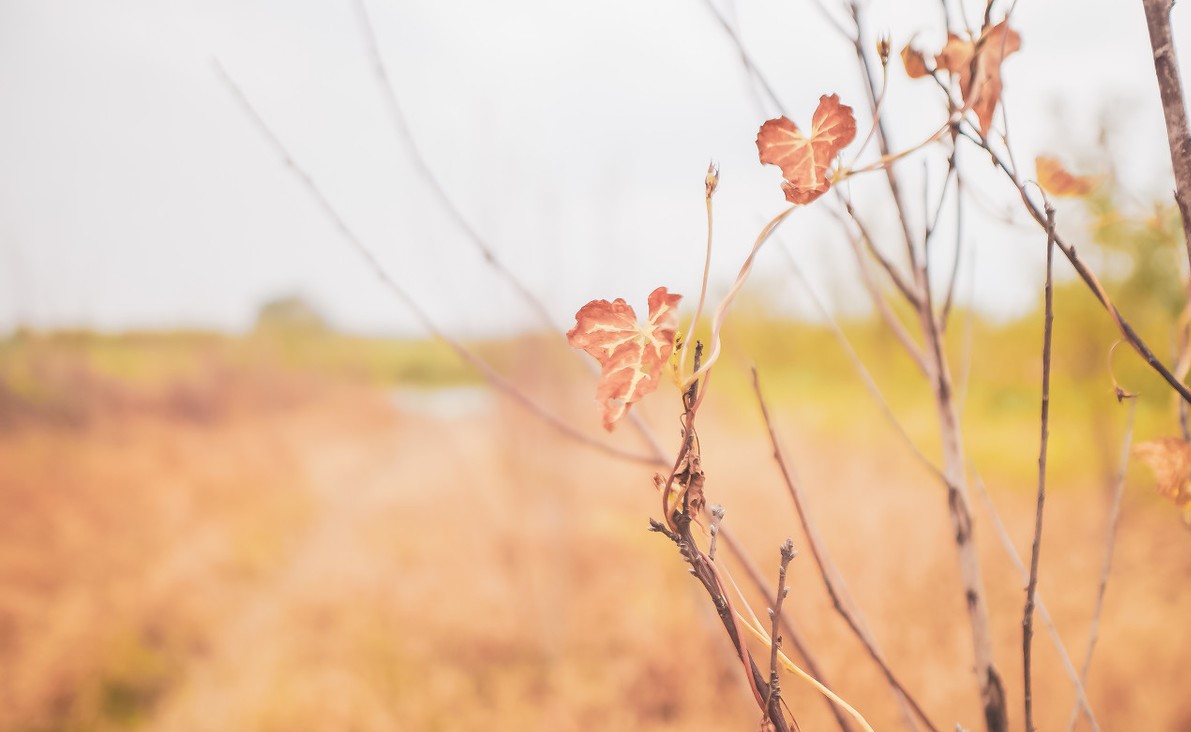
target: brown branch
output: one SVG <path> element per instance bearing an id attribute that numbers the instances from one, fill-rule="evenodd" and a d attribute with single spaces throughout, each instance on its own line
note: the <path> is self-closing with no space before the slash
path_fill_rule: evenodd
<path id="1" fill-rule="evenodd" d="M 1125 339 L 1150 367 L 1164 379 L 1184 400 L 1191 402 L 1191 390 L 1166 367 L 1124 318 L 1109 297 L 1096 276 L 1080 258 L 1073 245 L 1067 244 L 1060 235 L 1056 234 L 1055 239 L 1056 246 L 1062 251 L 1077 273 L 1111 317 Z M 989 153 L 995 166 L 1003 171 L 1017 190 L 1030 216 L 1045 230 L 1045 216 L 1029 196 L 1024 183 L 1019 180 L 1007 162 L 978 134 L 961 127 L 961 135 Z"/>
<path id="2" fill-rule="evenodd" d="M 1161 97 L 1175 181 L 1175 196 L 1181 215 L 1188 259 L 1191 264 L 1191 131 L 1188 123 L 1186 102 L 1184 97 L 1170 23 L 1170 14 L 1174 4 L 1173 0 L 1142 0 L 1150 38 L 1159 90 Z"/>
<path id="3" fill-rule="evenodd" d="M 1119 522 L 1126 470 L 1129 462 L 1137 402 L 1135 398 L 1130 403 L 1124 439 L 1123 437 L 1118 471 L 1116 476 L 1105 541 L 1105 550 L 1099 577 L 1097 593 L 1085 651 L 1085 657 L 1079 676 L 1081 683 L 1085 684 L 1098 636 L 1099 626 L 1107 584 L 1112 567 L 1117 529 Z M 1078 696 L 1069 717 L 1067 728 L 1068 732 L 1074 729 L 1081 710 Z"/>
<path id="4" fill-rule="evenodd" d="M 1047 225 L 1047 247 L 1044 310 L 1044 341 L 1042 355 L 1041 435 L 1038 463 L 1038 485 L 1034 532 L 1023 622 L 1023 664 L 1025 716 L 1026 732 L 1034 732 L 1031 656 L 1033 632 L 1033 620 L 1040 554 L 1046 486 L 1046 465 L 1049 431 L 1050 386 L 1053 325 L 1053 260 L 1055 237 L 1055 209 L 1048 203 L 1046 207 Z"/>
<path id="5" fill-rule="evenodd" d="M 310 174 L 304 169 L 256 109 L 241 88 L 217 60 L 214 67 L 220 79 L 232 94 L 239 107 L 282 159 L 341 236 L 364 261 L 385 287 L 406 305 L 426 330 L 445 343 L 465 362 L 477 370 L 489 384 L 566 437 L 619 458 L 649 464 L 656 464 L 656 458 L 629 452 L 591 437 L 575 428 L 537 403 L 470 349 L 438 327 L 432 318 L 386 269 L 377 257 L 348 224 Z"/>
<path id="6" fill-rule="evenodd" d="M 901 702 L 908 705 L 913 714 L 932 732 L 938 732 L 920 706 L 896 677 L 877 645 L 858 610 L 854 611 L 850 607 L 853 603 L 846 598 L 847 592 L 846 584 L 828 554 L 824 543 L 809 515 L 799 486 L 793 477 L 784 458 L 772 419 L 761 389 L 758 372 L 754 367 L 752 372 L 754 390 L 771 442 L 774 457 L 795 507 L 812 553 L 834 607 L 883 673 L 887 681 Z"/>
<path id="7" fill-rule="evenodd" d="M 726 526 L 720 526 L 717 534 L 734 555 L 759 593 L 765 597 L 773 596 L 773 592 L 768 586 L 760 570 Z M 809 654 L 805 641 L 797 627 L 788 618 L 784 613 L 779 618 L 784 639 L 788 639 L 805 664 L 807 672 L 825 685 L 830 686 L 823 671 L 819 666 L 814 656 Z M 825 701 L 843 732 L 852 732 L 852 725 L 842 709 L 825 696 Z"/>
<path id="8" fill-rule="evenodd" d="M 1175 198 L 1181 215 L 1185 245 L 1189 263 L 1191 263 L 1191 134 L 1189 130 L 1186 107 L 1170 25 L 1170 16 L 1174 0 L 1143 0 L 1143 4 L 1153 53 L 1155 69 L 1162 103 L 1175 182 Z M 1179 329 L 1179 344 L 1176 356 L 1176 375 L 1182 380 L 1191 364 L 1191 323 L 1181 318 Z M 1188 415 L 1188 403 L 1180 400 L 1179 407 L 1180 425 L 1185 439 L 1191 439 L 1191 422 Z M 1187 280 L 1187 308 L 1191 310 L 1191 276 Z"/>
<path id="9" fill-rule="evenodd" d="M 768 613 L 771 621 L 770 648 L 770 674 L 769 687 L 765 707 L 770 715 L 776 713 L 780 715 L 781 695 L 778 671 L 778 650 L 781 645 L 782 639 L 779 633 L 779 621 L 783 604 L 789 590 L 786 584 L 786 578 L 788 566 L 796 554 L 792 540 L 787 538 L 780 550 L 779 576 L 774 607 L 769 609 Z"/>
<path id="10" fill-rule="evenodd" d="M 691 533 L 691 518 L 676 511 L 672 519 L 677 529 L 672 530 L 662 523 L 654 519 L 650 519 L 650 529 L 668 537 L 676 544 L 682 556 L 691 567 L 691 573 L 704 587 L 711 599 L 718 615 L 746 671 L 747 679 L 759 707 L 766 713 L 776 732 L 789 732 L 789 726 L 780 709 L 766 709 L 764 696 L 759 689 L 766 687 L 767 681 L 761 673 L 744 641 L 728 595 L 720 581 L 714 565 L 697 546 Z"/>

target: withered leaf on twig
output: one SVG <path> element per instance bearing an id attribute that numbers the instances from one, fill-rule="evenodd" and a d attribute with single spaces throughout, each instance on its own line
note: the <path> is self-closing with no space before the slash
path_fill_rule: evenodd
<path id="1" fill-rule="evenodd" d="M 943 50 L 934 57 L 936 70 L 946 71 L 958 78 L 964 104 L 974 111 L 979 121 L 982 134 L 986 135 L 991 127 L 994 113 L 1002 94 L 1001 66 L 1004 59 L 1021 48 L 1020 35 L 1008 26 L 1006 20 L 985 31 L 975 42 L 950 32 Z M 901 54 L 907 73 L 911 78 L 919 78 L 928 74 L 922 53 L 908 44 Z"/>
<path id="2" fill-rule="evenodd" d="M 1067 171 L 1060 161 L 1056 158 L 1047 156 L 1038 156 L 1035 161 L 1036 167 L 1036 179 L 1039 185 L 1047 192 L 1054 196 L 1067 197 L 1079 197 L 1088 195 L 1096 189 L 1101 182 L 1101 178 L 1096 176 L 1077 176 Z"/>
<path id="3" fill-rule="evenodd" d="M 809 138 L 805 136 L 792 121 L 785 117 L 768 120 L 761 126 L 756 141 L 762 164 L 772 164 L 781 168 L 783 176 L 782 188 L 788 201 L 795 204 L 807 204 L 824 194 L 830 187 L 828 172 L 833 158 L 855 138 L 856 126 L 852 108 L 841 104 L 837 95 L 823 95 L 813 116 Z"/>
<path id="4" fill-rule="evenodd" d="M 649 318 L 644 327 L 640 326 L 634 310 L 620 297 L 613 301 L 594 300 L 583 306 L 576 314 L 576 325 L 566 334 L 571 347 L 583 349 L 600 363 L 602 371 L 596 397 L 602 406 L 604 427 L 610 431 L 627 412 L 630 406 L 657 388 L 662 370 L 673 349 L 678 324 L 677 305 L 683 296 L 669 293 L 665 287 L 658 287 L 648 297 Z"/>

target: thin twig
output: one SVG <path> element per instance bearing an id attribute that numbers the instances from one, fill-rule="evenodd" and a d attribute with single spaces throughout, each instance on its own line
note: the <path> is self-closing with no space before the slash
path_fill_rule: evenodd
<path id="1" fill-rule="evenodd" d="M 787 262 L 830 329 L 861 379 L 868 392 L 888 422 L 919 462 L 936 477 L 945 482 L 946 478 L 940 468 L 933 463 L 919 448 L 896 415 L 871 374 L 830 311 L 817 295 L 792 256 L 786 249 L 780 249 L 786 256 Z"/>
<path id="2" fill-rule="evenodd" d="M 796 554 L 792 540 L 788 537 L 781 547 L 780 554 L 779 576 L 774 607 L 768 611 L 771 622 L 771 632 L 770 679 L 765 708 L 772 715 L 775 711 L 780 714 L 781 692 L 778 671 L 778 650 L 782 641 L 779 631 L 779 625 L 782 606 L 789 590 L 786 584 L 786 578 L 788 566 Z"/>
<path id="3" fill-rule="evenodd" d="M 1191 402 L 1191 390 L 1160 360 L 1120 313 L 1095 275 L 1080 258 L 1074 247 L 1066 243 L 1060 235 L 1056 234 L 1055 239 L 1056 246 L 1062 251 L 1077 273 L 1111 317 L 1125 339 L 1150 367 L 1162 377 L 1164 381 L 1186 401 Z M 1000 168 L 1017 190 L 1028 213 L 1044 230 L 1046 225 L 1044 214 L 1030 197 L 1024 183 L 1016 176 L 1011 167 L 978 132 L 973 132 L 961 127 L 960 134 L 990 154 L 995 167 Z"/>
<path id="4" fill-rule="evenodd" d="M 913 714 L 932 732 L 938 732 L 936 728 L 890 668 L 859 611 L 853 609 L 854 603 L 850 600 L 845 582 L 829 556 L 825 545 L 807 510 L 800 488 L 786 463 L 772 419 L 761 389 L 758 372 L 754 367 L 752 373 L 754 390 L 771 442 L 774 457 L 795 507 L 812 553 L 834 607 L 883 673 L 887 681 L 901 702 L 908 705 Z"/>
<path id="5" fill-rule="evenodd" d="M 1129 463 L 1136 410 L 1138 400 L 1130 399 L 1125 434 L 1123 438 L 1118 470 L 1115 479 L 1112 500 L 1105 537 L 1105 550 L 1098 582 L 1097 593 L 1085 651 L 1085 655 L 1079 678 L 1085 686 L 1098 636 L 1099 626 L 1108 579 L 1111 573 L 1117 529 L 1119 523 L 1126 471 Z M 1074 729 L 1082 708 L 1077 697 L 1072 709 L 1067 726 L 1068 732 Z"/>
<path id="6" fill-rule="evenodd" d="M 721 525 L 717 534 L 734 555 L 758 592 L 764 597 L 774 596 L 758 567 L 727 527 Z M 788 639 L 804 662 L 809 673 L 826 685 L 829 685 L 823 671 L 819 666 L 814 656 L 809 653 L 806 642 L 801 633 L 784 613 L 779 616 L 784 637 Z M 853 727 L 843 710 L 828 698 L 824 697 L 825 701 L 842 732 L 852 732 Z"/>
<path id="7" fill-rule="evenodd" d="M 941 327 L 945 332 L 954 301 L 963 249 L 963 178 L 956 160 L 956 195 L 955 200 L 956 222 L 956 237 L 955 252 L 945 298 L 939 318 Z M 953 159 L 958 153 L 958 148 L 953 151 Z"/>
<path id="8" fill-rule="evenodd" d="M 1054 647 L 1058 653 L 1062 665 L 1076 692 L 1077 701 L 1088 718 L 1095 732 L 1099 732 L 1100 728 L 1088 701 L 1084 687 L 1045 602 L 1043 592 L 1039 589 L 1035 591 L 1036 607 Z M 982 497 L 1001 546 L 1014 566 L 1022 582 L 1028 582 L 1029 572 L 1018 553 L 998 511 L 979 474 L 974 472 L 974 485 Z"/>
<path id="9" fill-rule="evenodd" d="M 384 286 L 404 303 L 428 332 L 445 343 L 465 362 L 474 368 L 496 389 L 567 437 L 611 455 L 636 462 L 655 464 L 656 458 L 630 452 L 595 439 L 571 426 L 564 420 L 538 404 L 469 348 L 439 328 L 430 316 L 387 270 L 374 253 L 360 238 L 341 215 L 312 177 L 298 162 L 271 127 L 267 124 L 240 87 L 221 64 L 216 59 L 215 69 L 220 79 L 232 94 L 238 106 L 279 155 L 341 236 L 365 262 Z"/>
<path id="10" fill-rule="evenodd" d="M 1044 307 L 1044 339 L 1042 357 L 1041 435 L 1038 463 L 1038 485 L 1034 532 L 1023 622 L 1023 654 L 1024 698 L 1026 732 L 1031 732 L 1035 729 L 1033 715 L 1033 696 L 1031 658 L 1033 631 L 1033 619 L 1040 554 L 1046 487 L 1046 464 L 1049 432 L 1050 386 L 1053 322 L 1053 260 L 1055 237 L 1055 209 L 1048 203 L 1046 207 L 1047 225 L 1047 246 Z"/>
<path id="11" fill-rule="evenodd" d="M 538 297 L 499 259 L 490 245 L 468 221 L 432 170 L 416 143 L 381 54 L 375 30 L 365 4 L 364 0 L 354 0 L 366 49 L 381 90 L 391 114 L 394 129 L 403 141 L 421 177 L 426 181 L 450 217 L 465 234 L 467 240 L 493 269 L 512 286 L 524 302 L 534 311 L 535 315 L 546 328 L 553 331 L 557 329 L 550 312 L 542 300 Z"/>
<path id="12" fill-rule="evenodd" d="M 914 308 L 918 308 L 921 300 L 920 296 L 914 284 L 906 280 L 904 276 L 880 250 L 875 243 L 863 221 L 855 210 L 851 201 L 836 189 L 838 198 L 843 202 L 845 210 L 860 232 L 861 238 L 869 252 L 878 262 L 908 303 Z"/>
<path id="13" fill-rule="evenodd" d="M 789 726 L 780 710 L 766 710 L 765 697 L 759 690 L 767 685 L 767 681 L 762 675 L 744 641 L 739 623 L 723 584 L 719 579 L 715 566 L 697 546 L 691 534 L 690 526 L 692 522 L 690 517 L 676 512 L 674 518 L 675 528 L 671 528 L 651 518 L 650 530 L 662 533 L 675 542 L 682 556 L 691 567 L 691 572 L 707 591 L 742 664 L 755 699 L 759 706 L 767 715 L 776 732 L 788 732 Z"/>

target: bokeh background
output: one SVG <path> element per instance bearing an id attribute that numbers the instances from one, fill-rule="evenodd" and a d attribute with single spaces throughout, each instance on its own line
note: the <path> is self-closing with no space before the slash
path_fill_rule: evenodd
<path id="1" fill-rule="evenodd" d="M 624 297 L 638 308 L 658 284 L 686 294 L 689 319 L 703 266 L 707 161 L 720 165 L 710 301 L 727 291 L 760 226 L 783 208 L 777 172 L 756 162 L 756 127 L 776 113 L 745 69 L 722 16 L 798 122 L 806 124 L 821 94 L 837 93 L 861 113 L 867 105 L 853 50 L 832 28 L 849 17 L 836 2 L 364 2 L 402 117 L 396 122 L 375 72 L 359 4 L 349 1 L 157 2 L 0 1 L 0 730 L 429 730 L 481 726 L 494 730 L 719 729 L 756 725 L 754 706 L 712 609 L 670 544 L 644 528 L 658 509 L 649 465 L 618 460 L 564 436 L 489 384 L 435 332 L 462 343 L 520 391 L 585 435 L 638 454 L 649 447 L 628 427 L 604 435 L 592 399 L 595 379 L 561 336 L 588 299 Z M 904 445 L 831 329 L 838 322 L 910 437 L 934 460 L 939 444 L 929 389 L 876 317 L 828 199 L 797 214 L 765 248 L 733 316 L 699 431 L 710 496 L 760 567 L 776 577 L 777 546 L 789 535 L 805 553 L 791 565 L 789 609 L 830 683 L 880 730 L 902 726 L 897 704 L 860 646 L 832 610 L 781 482 L 748 379 L 756 365 L 816 522 L 889 661 L 940 728 L 980 726 L 967 627 L 943 490 Z M 1039 586 L 1078 665 L 1089 633 L 1116 475 L 1126 471 L 1122 517 L 1087 691 L 1104 729 L 1191 729 L 1185 682 L 1191 532 L 1142 466 L 1121 464 L 1131 406 L 1116 403 L 1108 368 L 1112 323 L 1059 261 L 1048 513 Z M 1011 4 L 1024 47 L 1004 64 L 1009 145 L 1027 178 L 1039 153 L 1105 180 L 1092 197 L 1059 203 L 1059 228 L 1096 270 L 1137 329 L 1169 361 L 1187 266 L 1141 2 Z M 942 288 L 963 240 L 947 347 L 957 376 L 972 482 L 985 484 L 1019 553 L 1029 553 L 1036 475 L 1044 238 L 1007 184 L 971 146 L 963 150 L 963 222 L 947 207 L 931 262 Z M 1021 727 L 1020 622 L 1024 593 L 979 490 L 974 503 L 997 648 L 1015 726 Z M 945 120 L 946 107 L 932 83 L 907 79 L 894 55 L 884 107 L 895 147 L 921 141 Z M 874 54 L 877 34 L 937 51 L 946 34 L 939 2 L 864 3 L 865 47 Z M 1119 348 L 1112 369 L 1136 399 L 1135 441 L 1178 433 L 1174 401 L 1140 361 Z M 1065 726 L 1075 695 L 1043 631 L 1035 638 L 1039 727 Z M 879 245 L 896 259 L 899 226 L 878 174 L 848 184 Z M 935 206 L 947 153 L 935 145 L 897 164 L 913 200 Z M 667 451 L 678 447 L 678 393 L 668 384 L 637 410 Z M 375 260 L 362 257 L 239 101 L 234 85 Z M 791 679 L 784 690 L 805 731 L 835 724 L 817 693 Z M 1186 79 L 1191 27 L 1176 7 L 1173 25 Z M 950 3 L 951 14 L 978 22 L 985 3 Z"/>

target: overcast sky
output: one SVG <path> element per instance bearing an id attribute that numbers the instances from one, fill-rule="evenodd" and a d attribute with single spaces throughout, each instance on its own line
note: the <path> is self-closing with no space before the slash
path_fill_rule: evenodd
<path id="1" fill-rule="evenodd" d="M 372 333 L 422 333 L 414 316 L 379 284 L 240 109 L 213 69 L 217 57 L 367 245 L 441 326 L 459 333 L 506 331 L 533 324 L 531 313 L 485 263 L 417 173 L 372 74 L 353 0 L 0 0 L 0 332 L 21 324 L 43 327 L 245 329 L 264 299 L 294 293 L 310 298 L 338 327 Z M 588 298 L 622 296 L 639 305 L 655 285 L 696 295 L 704 240 L 703 177 L 709 158 L 720 162 L 714 275 L 721 292 L 730 281 L 760 226 L 784 207 L 776 169 L 758 164 L 753 137 L 772 109 L 760 109 L 733 46 L 703 2 L 694 0 L 493 0 L 366 0 L 396 89 L 421 152 L 467 220 L 487 238 L 499 258 L 545 300 L 560 330 Z M 1012 138 L 1019 162 L 1046 151 L 1074 163 L 1087 158 L 1102 110 L 1113 109 L 1125 180 L 1142 198 L 1168 195 L 1169 158 L 1140 0 L 1019 0 L 1013 17 L 1024 46 L 1004 67 Z M 798 123 L 806 125 L 820 94 L 836 92 L 860 112 L 865 106 L 854 57 L 808 0 L 738 0 L 732 10 L 747 46 Z M 1012 193 L 971 150 L 964 163 L 980 193 L 966 214 L 977 265 L 970 299 L 987 311 L 1010 317 L 1034 306 L 1044 241 L 1031 226 L 998 224 L 989 213 L 1014 208 Z M 860 307 L 846 247 L 822 210 L 810 208 L 789 221 L 783 240 L 839 308 Z M 896 145 L 911 143 L 942 122 L 945 109 L 930 81 L 909 81 L 895 62 L 886 104 Z M 940 48 L 945 32 L 936 0 L 870 0 L 867 25 L 890 33 L 896 50 L 917 33 L 918 45 Z M 806 308 L 775 250 L 760 258 L 758 285 L 795 310 Z M 1191 55 L 1191 9 L 1177 6 L 1174 24 L 1184 80 Z M 903 163 L 909 174 L 942 180 L 938 151 Z M 871 175 L 852 189 L 863 205 L 880 180 Z M 877 229 L 890 222 L 887 210 L 873 203 L 865 209 Z M 973 19 L 984 8 L 969 1 Z"/>

